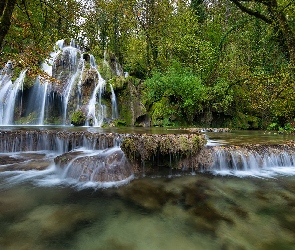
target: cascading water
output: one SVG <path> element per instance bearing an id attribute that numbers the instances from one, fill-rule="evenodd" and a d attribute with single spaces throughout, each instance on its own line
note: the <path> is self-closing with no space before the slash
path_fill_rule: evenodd
<path id="1" fill-rule="evenodd" d="M 38 76 L 30 92 L 27 104 L 26 113 L 27 117 L 31 115 L 35 119 L 31 118 L 28 122 L 32 125 L 44 125 L 45 114 L 47 109 L 48 109 L 48 105 L 46 105 L 46 101 L 48 96 L 49 82 L 44 80 L 42 84 L 39 77 Z"/>
<path id="2" fill-rule="evenodd" d="M 118 111 L 116 97 L 114 90 L 111 84 L 110 85 L 112 96 L 111 95 L 112 107 L 112 119 L 117 119 L 118 117 Z"/>
<path id="3" fill-rule="evenodd" d="M 83 71 L 84 67 L 84 60 L 81 55 L 81 51 L 74 47 L 75 45 L 73 41 L 72 41 L 70 46 L 66 47 L 63 48 L 62 56 L 60 60 L 63 64 L 66 60 L 68 64 L 66 70 L 68 71 L 67 76 L 67 78 L 62 91 L 63 96 L 63 100 L 62 104 L 63 106 L 62 110 L 63 110 L 62 120 L 63 125 L 65 125 L 69 122 L 67 121 L 68 115 L 68 109 L 69 101 L 71 97 L 73 88 L 74 88 L 75 84 L 78 86 L 82 79 L 81 75 Z"/>
<path id="4" fill-rule="evenodd" d="M 55 124 L 66 125 L 70 124 L 71 115 L 78 110 L 82 110 L 87 117 L 87 121 L 85 125 L 91 125 L 100 127 L 106 118 L 110 118 L 114 119 L 118 118 L 118 111 L 115 93 L 111 85 L 111 100 L 112 113 L 107 113 L 107 107 L 102 100 L 104 96 L 106 82 L 100 74 L 93 55 L 83 54 L 72 38 L 68 46 L 64 40 L 59 40 L 55 46 L 54 52 L 51 53 L 49 58 L 42 65 L 42 70 L 47 73 L 50 77 L 39 76 L 35 81 L 31 88 L 26 88 L 21 95 L 17 90 L 11 79 L 13 73 L 12 64 L 8 63 L 5 68 L 1 71 L 0 78 L 0 125 L 14 124 L 14 120 L 11 116 L 15 117 L 17 123 L 22 123 L 28 125 L 34 125 Z M 14 112 L 14 104 L 17 105 L 18 115 L 11 114 Z M 90 64 L 90 70 L 86 68 L 88 61 Z M 52 82 L 51 79 L 57 80 Z"/>
<path id="5" fill-rule="evenodd" d="M 52 76 L 52 67 L 57 57 L 61 52 L 64 46 L 64 40 L 60 40 L 56 42 L 56 44 L 54 52 L 50 53 L 50 58 L 46 60 L 45 61 L 42 65 L 42 70 L 48 74 L 50 76 Z"/>
<path id="6" fill-rule="evenodd" d="M 98 76 L 98 79 L 97 84 L 92 94 L 92 96 L 89 102 L 88 107 L 88 116 L 87 114 L 88 119 L 87 124 L 85 125 L 90 125 L 89 120 L 92 120 L 93 126 L 98 126 L 99 128 L 102 124 L 106 114 L 106 109 L 105 105 L 103 105 L 101 101 L 102 99 L 102 95 L 105 89 L 106 82 L 105 81 L 101 76 L 97 68 L 97 66 L 94 58 L 93 55 L 90 55 L 90 64 L 92 69 L 95 69 Z M 98 96 L 98 103 L 97 100 L 97 94 Z"/>
<path id="7" fill-rule="evenodd" d="M 219 174 L 226 175 L 236 175 L 240 176 L 251 175 L 267 177 L 274 175 L 278 173 L 290 173 L 295 171 L 295 155 L 292 149 L 287 148 L 279 148 L 275 146 L 270 146 L 260 145 L 258 146 L 252 146 L 251 149 L 246 147 L 220 147 L 215 148 L 212 154 L 213 159 L 213 163 L 210 169 L 215 172 Z"/>
<path id="8" fill-rule="evenodd" d="M 19 90 L 20 90 L 25 78 L 26 70 L 23 70 L 20 74 L 18 78 L 13 82 L 11 81 L 11 77 L 6 74 L 3 75 L 0 81 L 0 125 L 12 125 L 14 122 L 14 110 L 17 94 Z"/>
<path id="9" fill-rule="evenodd" d="M 82 105 L 82 86 L 83 76 L 82 72 L 83 74 L 85 67 L 85 61 L 83 60 L 80 62 L 82 63 L 82 67 L 81 72 L 77 86 L 78 90 L 78 99 L 76 109 L 79 109 Z"/>

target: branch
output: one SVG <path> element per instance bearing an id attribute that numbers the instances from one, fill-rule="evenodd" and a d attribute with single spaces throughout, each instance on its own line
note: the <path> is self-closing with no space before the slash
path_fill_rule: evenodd
<path id="1" fill-rule="evenodd" d="M 59 11 L 54 7 L 47 2 L 46 1 L 40 0 L 40 3 L 42 3 L 51 9 L 56 13 L 60 16 L 58 17 L 60 17 L 66 21 L 70 24 L 72 23 L 66 18 L 66 17 L 62 15 L 60 11 Z"/>
<path id="2" fill-rule="evenodd" d="M 273 24 L 272 20 L 267 17 L 259 12 L 257 11 L 255 11 L 241 4 L 239 0 L 231 0 L 241 11 L 253 16 L 262 20 L 269 24 Z M 264 1 L 256 1 L 262 3 L 264 4 Z"/>

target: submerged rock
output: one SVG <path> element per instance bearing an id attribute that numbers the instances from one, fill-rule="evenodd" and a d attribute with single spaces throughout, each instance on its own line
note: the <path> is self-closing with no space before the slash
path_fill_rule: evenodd
<path id="1" fill-rule="evenodd" d="M 123 199 L 133 203 L 134 204 L 148 210 L 161 210 L 163 206 L 167 203 L 171 202 L 173 203 L 177 201 L 180 197 L 173 193 L 165 189 L 164 185 L 157 185 L 152 183 L 148 180 L 137 180 L 129 185 L 118 190 L 118 193 Z"/>

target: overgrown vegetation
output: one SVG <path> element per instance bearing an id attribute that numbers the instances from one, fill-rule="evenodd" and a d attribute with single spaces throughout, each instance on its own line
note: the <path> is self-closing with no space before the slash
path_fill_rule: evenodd
<path id="1" fill-rule="evenodd" d="M 85 125 L 86 121 L 86 117 L 81 110 L 79 110 L 75 111 L 72 115 L 71 120 L 71 124 L 73 124 L 75 126 L 81 126 Z"/>

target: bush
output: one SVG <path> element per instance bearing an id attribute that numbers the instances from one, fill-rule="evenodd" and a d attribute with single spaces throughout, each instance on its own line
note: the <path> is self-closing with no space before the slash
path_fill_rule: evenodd
<path id="1" fill-rule="evenodd" d="M 184 69 L 176 64 L 165 73 L 155 72 L 151 78 L 146 80 L 145 85 L 146 86 L 145 97 L 147 101 L 147 105 L 151 110 L 151 117 L 154 119 L 153 123 L 158 124 L 167 123 L 167 121 L 178 120 L 192 123 L 195 115 L 201 113 L 207 104 L 208 98 L 207 88 L 202 83 L 201 78 L 190 71 Z"/>
<path id="2" fill-rule="evenodd" d="M 71 123 L 75 126 L 81 126 L 85 125 L 86 121 L 86 117 L 82 111 L 80 110 L 76 111 L 75 111 L 72 116 L 71 119 Z"/>

